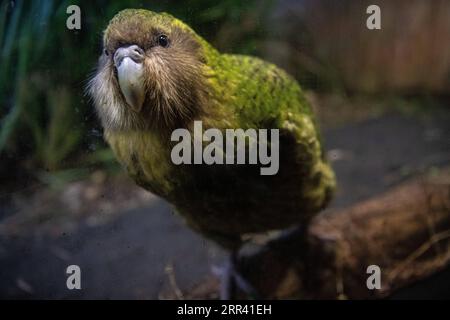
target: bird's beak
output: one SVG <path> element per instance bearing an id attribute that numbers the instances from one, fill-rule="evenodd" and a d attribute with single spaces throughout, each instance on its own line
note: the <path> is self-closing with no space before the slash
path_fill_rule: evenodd
<path id="1" fill-rule="evenodd" d="M 143 74 L 144 70 L 143 66 L 144 56 L 144 52 L 137 44 L 125 47 L 121 47 L 117 49 L 114 55 L 114 64 L 117 71 L 119 85 L 122 93 L 127 103 L 134 111 L 138 112 L 141 110 L 145 97 L 145 89 L 143 79 Z"/>

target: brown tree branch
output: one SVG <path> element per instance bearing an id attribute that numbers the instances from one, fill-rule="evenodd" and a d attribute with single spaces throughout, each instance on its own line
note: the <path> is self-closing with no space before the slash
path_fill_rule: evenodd
<path id="1" fill-rule="evenodd" d="M 446 168 L 436 177 L 428 176 L 405 183 L 382 195 L 357 204 L 349 208 L 320 215 L 312 221 L 307 232 L 294 232 L 272 241 L 256 253 L 242 257 L 239 266 L 241 271 L 262 294 L 266 298 L 341 299 L 345 298 L 352 299 L 380 298 L 387 296 L 396 290 L 423 279 L 447 266 L 450 260 L 450 171 Z M 368 265 L 378 265 L 381 270 L 381 290 L 369 290 L 366 284 L 367 278 L 371 275 L 366 272 Z"/>

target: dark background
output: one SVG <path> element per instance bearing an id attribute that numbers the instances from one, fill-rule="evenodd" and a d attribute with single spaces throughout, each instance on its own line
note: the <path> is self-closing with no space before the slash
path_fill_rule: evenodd
<path id="1" fill-rule="evenodd" d="M 216 297 L 210 271 L 223 260 L 223 251 L 186 228 L 162 200 L 136 187 L 123 173 L 102 139 L 102 133 L 92 105 L 83 91 L 100 53 L 102 31 L 115 13 L 124 8 L 146 8 L 156 11 L 166 11 L 186 22 L 221 51 L 256 55 L 275 63 L 297 78 L 316 112 L 325 138 L 326 149 L 338 178 L 338 192 L 331 208 L 344 207 L 379 194 L 407 179 L 425 173 L 439 175 L 441 168 L 450 164 L 450 0 L 423 0 L 375 1 L 382 9 L 382 30 L 371 31 L 366 28 L 366 9 L 371 1 L 290 0 L 235 1 L 48 1 L 2 1 L 0 8 L 0 298 L 130 298 L 147 299 L 186 296 L 201 283 L 211 283 L 211 289 L 207 285 L 203 297 Z M 448 270 L 425 282 L 400 293 L 395 297 L 449 298 Z M 82 291 L 67 291 L 65 268 L 71 264 L 80 265 L 82 272 Z M 81 7 L 82 30 L 68 30 L 66 9 L 72 3 Z"/>

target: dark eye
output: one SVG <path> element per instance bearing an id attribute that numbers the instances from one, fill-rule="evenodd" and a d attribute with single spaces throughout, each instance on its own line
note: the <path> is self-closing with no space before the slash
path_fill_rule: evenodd
<path id="1" fill-rule="evenodd" d="M 104 50 L 104 54 L 107 56 L 109 56 L 109 52 L 105 49 Z"/>
<path id="2" fill-rule="evenodd" d="M 157 39 L 159 45 L 163 47 L 167 47 L 169 45 L 169 41 L 167 36 L 165 35 L 159 35 Z"/>

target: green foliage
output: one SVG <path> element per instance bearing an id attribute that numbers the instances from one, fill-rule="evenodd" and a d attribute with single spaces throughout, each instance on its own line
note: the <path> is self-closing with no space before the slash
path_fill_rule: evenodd
<path id="1" fill-rule="evenodd" d="M 61 49 L 54 43 L 61 39 L 61 32 L 53 31 L 52 27 L 63 19 L 55 19 L 53 12 L 58 9 L 53 1 L 35 1 L 31 2 L 17 1 L 12 8 L 11 2 L 3 3 L 0 9 L 1 29 L 0 35 L 1 43 L 1 55 L 0 90 L 2 125 L 0 131 L 0 152 L 14 152 L 20 155 L 26 154 L 25 161 L 30 165 L 35 165 L 52 170 L 62 166 L 61 162 L 72 153 L 81 140 L 81 133 L 75 112 L 75 94 L 70 85 L 72 80 L 70 76 L 62 81 L 57 80 L 59 71 L 54 72 L 54 67 L 62 67 L 63 61 L 56 61 L 56 55 Z"/>

